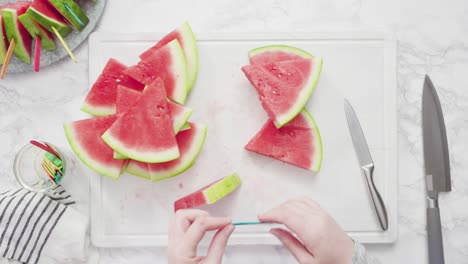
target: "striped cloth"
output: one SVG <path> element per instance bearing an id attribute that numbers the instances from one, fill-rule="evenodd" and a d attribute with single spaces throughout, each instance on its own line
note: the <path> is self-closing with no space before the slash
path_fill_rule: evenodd
<path id="1" fill-rule="evenodd" d="M 44 248 L 52 232 L 61 218 L 67 210 L 68 206 L 75 203 L 67 192 L 59 185 L 47 193 L 43 193 L 31 192 L 25 189 L 11 190 L 0 194 L 0 256 L 5 258 L 12 259 L 25 263 L 38 263 Z"/>

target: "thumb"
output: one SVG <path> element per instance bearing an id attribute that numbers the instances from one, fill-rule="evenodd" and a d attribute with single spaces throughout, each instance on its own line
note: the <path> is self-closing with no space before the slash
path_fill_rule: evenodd
<path id="1" fill-rule="evenodd" d="M 207 256 L 206 257 L 204 262 L 207 263 L 213 264 L 214 263 L 222 263 L 222 260 L 225 249 L 227 245 L 228 240 L 235 228 L 233 225 L 228 225 L 223 228 L 217 231 L 209 247 Z"/>
<path id="2" fill-rule="evenodd" d="M 280 228 L 275 228 L 270 230 L 271 233 L 278 238 L 281 242 L 291 253 L 296 259 L 299 263 L 313 263 L 314 258 L 312 255 L 297 238 L 293 236 L 290 232 Z"/>

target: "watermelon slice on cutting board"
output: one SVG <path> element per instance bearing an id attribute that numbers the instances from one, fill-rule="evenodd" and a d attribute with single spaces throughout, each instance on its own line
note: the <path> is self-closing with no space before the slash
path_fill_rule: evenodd
<path id="1" fill-rule="evenodd" d="M 116 111 L 117 115 L 123 114 L 129 110 L 136 102 L 140 97 L 142 93 L 124 86 L 119 85 L 117 89 Z M 168 105 L 175 135 L 180 132 L 184 127 L 192 113 L 192 109 L 177 104 L 168 100 Z M 114 153 L 114 158 L 119 159 L 127 159 L 128 157 L 117 152 Z"/>
<path id="2" fill-rule="evenodd" d="M 22 61 L 26 63 L 30 64 L 31 60 L 31 49 L 32 39 L 28 32 L 20 22 L 18 17 L 23 14 L 24 14 L 31 4 L 30 2 L 23 1 L 19 1 L 15 3 L 11 3 L 4 5 L 2 11 L 2 17 L 6 32 L 7 37 L 9 42 L 14 38 L 16 44 L 14 50 L 14 54 Z"/>
<path id="3" fill-rule="evenodd" d="M 198 72 L 198 50 L 197 46 L 196 39 L 190 26 L 188 22 L 185 22 L 182 26 L 174 30 L 165 36 L 152 47 L 147 50 L 140 55 L 140 58 L 143 60 L 150 57 L 155 51 L 168 43 L 173 40 L 177 39 L 183 50 L 187 64 L 188 90 L 192 89 L 196 80 Z"/>
<path id="4" fill-rule="evenodd" d="M 155 181 L 159 181 L 176 176 L 186 171 L 193 165 L 203 146 L 205 141 L 207 129 L 205 125 L 190 123 L 190 129 L 182 131 L 177 134 L 176 138 L 180 153 L 180 157 L 177 159 L 172 161 L 160 163 L 145 163 L 131 160 L 125 170 L 130 174 Z"/>
<path id="5" fill-rule="evenodd" d="M 117 85 L 123 85 L 141 92 L 144 88 L 144 85 L 122 72 L 128 68 L 116 59 L 110 58 L 106 64 L 101 74 L 91 88 L 86 97 L 81 107 L 82 111 L 95 116 L 104 116 L 114 114 L 116 111 L 115 107 L 117 95 Z"/>
<path id="6" fill-rule="evenodd" d="M 187 65 L 185 59 L 184 53 L 178 41 L 173 39 L 172 41 L 161 47 L 152 53 L 152 55 L 143 59 L 137 64 L 122 71 L 141 83 L 148 85 L 158 78 L 160 78 L 164 81 L 164 85 L 166 89 L 167 96 L 174 101 L 182 105 L 185 103 L 188 91 Z"/>
<path id="7" fill-rule="evenodd" d="M 218 180 L 202 188 L 201 189 L 175 201 L 174 206 L 175 211 L 182 209 L 198 207 L 204 205 L 208 204 L 212 204 L 218 201 L 226 196 L 231 193 L 241 185 L 241 180 L 239 176 L 235 173 L 229 176 Z"/>
<path id="8" fill-rule="evenodd" d="M 65 133 L 69 143 L 75 153 L 83 163 L 93 170 L 103 175 L 114 179 L 118 179 L 124 166 L 126 161 L 120 160 L 115 160 L 113 157 L 113 150 L 101 139 L 101 135 L 114 123 L 117 118 L 114 114 L 113 116 L 98 117 L 77 121 L 64 125 Z"/>
<path id="9" fill-rule="evenodd" d="M 246 150 L 250 151 L 276 159 L 302 168 L 318 172 L 320 169 L 322 161 L 322 143 L 319 130 L 313 118 L 305 108 L 295 118 L 286 125 L 278 129 L 270 119 L 255 136 L 250 141 L 245 147 Z"/>
<path id="10" fill-rule="evenodd" d="M 308 59 L 300 59 L 276 62 L 269 63 L 261 65 L 248 65 L 241 68 L 243 72 L 257 91 L 262 105 L 277 128 L 282 127 L 290 121 L 303 109 L 312 93 L 319 79 L 322 63 L 321 59 L 310 58 Z"/>
<path id="11" fill-rule="evenodd" d="M 261 47 L 251 50 L 248 54 L 250 60 L 250 64 L 255 65 L 261 65 L 270 63 L 290 60 L 303 59 L 313 58 L 314 56 L 307 52 L 301 49 L 295 47 L 284 45 L 271 45 L 267 46 Z"/>
<path id="12" fill-rule="evenodd" d="M 155 81 L 146 87 L 141 96 L 132 108 L 120 116 L 108 130 L 102 135 L 102 139 L 114 150 L 132 159 L 144 162 L 164 162 L 176 159 L 180 155 L 174 133 L 163 81 L 159 78 Z"/>

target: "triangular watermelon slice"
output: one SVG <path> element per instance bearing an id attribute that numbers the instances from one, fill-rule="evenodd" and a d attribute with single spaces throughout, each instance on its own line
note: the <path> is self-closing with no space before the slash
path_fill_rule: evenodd
<path id="1" fill-rule="evenodd" d="M 190 123 L 190 129 L 179 132 L 176 137 L 177 143 L 181 154 L 179 158 L 172 161 L 161 163 L 148 164 L 149 168 L 149 174 L 152 181 L 158 181 L 178 175 L 190 168 L 194 163 L 204 144 L 206 136 L 207 128 L 205 125 Z"/>
<path id="2" fill-rule="evenodd" d="M 1 10 L 4 8 L 0 7 L 0 64 L 3 64 L 7 50 L 7 49 L 9 45 L 8 40 L 5 29 L 5 26 L 1 12 Z"/>
<path id="3" fill-rule="evenodd" d="M 308 111 L 304 108 L 293 120 L 286 125 L 278 129 L 275 126 L 272 121 L 269 120 L 255 136 L 250 141 L 245 147 L 245 149 L 256 153 L 274 158 L 302 168 L 319 172 L 322 160 L 322 144 L 320 134 L 314 120 Z"/>
<path id="4" fill-rule="evenodd" d="M 23 26 L 24 26 L 31 36 L 35 39 L 38 37 L 41 39 L 41 44 L 43 49 L 48 50 L 55 50 L 56 48 L 54 37 L 51 32 L 46 29 L 34 20 L 31 16 L 26 13 L 24 13 L 18 17 Z"/>
<path id="5" fill-rule="evenodd" d="M 174 206 L 175 211 L 182 209 L 192 208 L 202 206 L 202 205 L 213 204 L 231 193 L 241 185 L 241 180 L 239 176 L 235 173 L 229 176 L 218 180 L 186 196 L 175 201 Z"/>
<path id="6" fill-rule="evenodd" d="M 141 96 L 132 108 L 120 116 L 112 126 L 102 135 L 102 139 L 114 150 L 132 159 L 144 162 L 164 162 L 176 159 L 180 156 L 174 133 L 170 114 L 163 82 L 159 78 L 155 81 L 146 87 Z"/>
<path id="7" fill-rule="evenodd" d="M 123 72 L 128 67 L 115 59 L 111 58 L 108 61 L 101 74 L 91 88 L 81 107 L 82 111 L 95 116 L 102 116 L 114 114 L 116 110 L 115 106 L 117 95 L 117 86 L 122 85 L 139 91 L 143 91 L 144 85 L 135 80 Z"/>
<path id="8" fill-rule="evenodd" d="M 127 88 L 119 85 L 118 88 L 116 106 L 116 112 L 118 116 L 126 112 L 134 105 L 141 95 L 142 93 L 132 89 Z M 192 109 L 177 104 L 169 100 L 168 101 L 168 105 L 175 135 L 180 132 L 184 127 L 192 113 Z M 117 152 L 114 153 L 114 158 L 119 159 L 125 159 L 129 157 L 127 157 Z"/>
<path id="9" fill-rule="evenodd" d="M 174 30 L 161 39 L 158 43 L 141 54 L 140 57 L 143 60 L 149 57 L 158 49 L 176 38 L 178 40 L 184 52 L 185 58 L 187 63 L 188 85 L 189 91 L 194 85 L 195 81 L 197 77 L 198 69 L 198 50 L 196 40 L 192 30 L 188 22 L 185 22 L 182 26 Z"/>
<path id="10" fill-rule="evenodd" d="M 255 65 L 261 65 L 270 63 L 291 60 L 302 59 L 313 58 L 314 56 L 307 52 L 301 49 L 295 47 L 284 45 L 269 45 L 271 46 L 266 46 L 258 48 L 252 50 L 248 53 L 250 61 L 250 64 Z"/>
<path id="11" fill-rule="evenodd" d="M 75 153 L 83 163 L 93 170 L 105 176 L 115 179 L 119 178 L 126 161 L 121 160 L 115 160 L 113 157 L 113 150 L 101 139 L 101 135 L 114 123 L 117 118 L 114 114 L 113 116 L 98 117 L 77 121 L 64 125 L 65 133 L 70 145 Z"/>
<path id="12" fill-rule="evenodd" d="M 18 17 L 26 12 L 26 11 L 31 4 L 30 2 L 23 1 L 19 1 L 15 3 L 10 3 L 3 6 L 2 10 L 2 17 L 6 32 L 7 37 L 9 42 L 14 38 L 16 44 L 14 50 L 14 54 L 22 61 L 26 63 L 30 64 L 31 58 L 31 49 L 32 39 L 28 32 L 20 22 Z"/>
<path id="13" fill-rule="evenodd" d="M 168 97 L 179 104 L 184 104 L 187 96 L 188 90 L 187 67 L 183 50 L 177 40 L 174 40 L 153 52 L 152 55 L 142 60 L 136 65 L 130 67 L 123 72 L 127 74 L 136 80 L 147 85 L 153 82 L 158 78 L 163 79 Z"/>
<path id="14" fill-rule="evenodd" d="M 282 127 L 290 121 L 303 109 L 312 93 L 318 81 L 321 71 L 322 59 L 309 58 L 307 59 L 300 59 L 276 62 L 259 65 L 248 65 L 241 68 L 243 72 L 257 91 L 263 107 L 277 128 Z"/>

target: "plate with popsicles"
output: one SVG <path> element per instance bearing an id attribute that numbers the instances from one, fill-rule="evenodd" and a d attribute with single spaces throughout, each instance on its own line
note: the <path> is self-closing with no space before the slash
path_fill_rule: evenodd
<path id="1" fill-rule="evenodd" d="M 47 66 L 65 57 L 69 57 L 76 62 L 72 51 L 85 40 L 95 27 L 104 10 L 106 0 L 30 0 L 16 1 L 0 0 L 0 62 L 2 70 L 0 73 L 3 79 L 6 73 L 15 73 L 33 71 L 38 71 L 43 67 Z"/>

